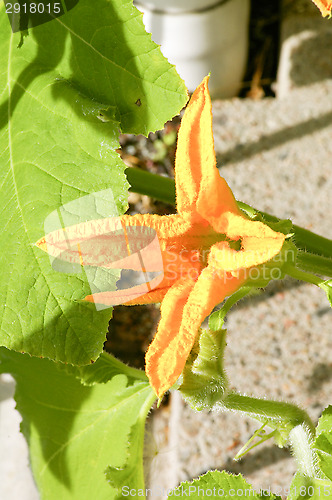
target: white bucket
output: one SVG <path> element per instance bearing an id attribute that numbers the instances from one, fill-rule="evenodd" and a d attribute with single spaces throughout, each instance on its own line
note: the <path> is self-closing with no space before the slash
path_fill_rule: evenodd
<path id="1" fill-rule="evenodd" d="M 246 66 L 248 47 L 248 32 L 250 5 L 250 0 L 136 0 L 135 5 L 144 13 L 143 20 L 147 31 L 152 33 L 152 39 L 159 44 L 164 55 L 170 62 L 176 66 L 178 72 L 185 82 L 189 91 L 193 92 L 206 74 L 211 73 L 209 87 L 212 97 L 227 98 L 237 95 L 240 89 Z"/>

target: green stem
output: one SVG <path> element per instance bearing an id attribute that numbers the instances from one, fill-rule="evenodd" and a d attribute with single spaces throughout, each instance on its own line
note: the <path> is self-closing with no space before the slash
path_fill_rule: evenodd
<path id="1" fill-rule="evenodd" d="M 297 247 L 306 251 L 319 254 L 328 258 L 332 258 L 332 240 L 326 238 L 311 232 L 303 228 L 293 224 L 294 240 Z"/>
<path id="2" fill-rule="evenodd" d="M 332 277 L 332 259 L 299 250 L 296 259 L 296 265 L 305 271 L 316 273 L 328 277 Z"/>
<path id="3" fill-rule="evenodd" d="M 244 457 L 247 453 L 251 451 L 256 447 L 275 436 L 277 431 L 275 430 L 271 432 L 268 434 L 262 435 L 264 428 L 268 423 L 268 421 L 265 421 L 261 427 L 257 430 L 254 433 L 244 446 L 240 449 L 236 455 L 235 454 L 234 460 L 239 460 Z M 249 446 L 258 436 L 261 439 L 250 446 Z"/>
<path id="4" fill-rule="evenodd" d="M 114 370 L 118 369 L 119 373 L 124 373 L 130 378 L 138 379 L 147 382 L 148 378 L 143 370 L 134 368 L 127 365 L 123 363 L 112 355 L 106 352 L 102 352 L 101 356 L 106 362 L 110 364 L 110 371 L 114 366 Z M 84 266 L 81 267 L 84 268 Z"/>
<path id="5" fill-rule="evenodd" d="M 285 402 L 267 400 L 246 396 L 231 391 L 223 400 L 223 404 L 226 409 L 245 413 L 250 415 L 254 418 L 263 419 L 278 422 L 282 421 L 294 428 L 304 423 L 313 437 L 315 433 L 315 427 L 307 413 L 303 410 L 294 404 Z"/>
<path id="6" fill-rule="evenodd" d="M 242 286 L 239 290 L 234 293 L 228 298 L 223 306 L 220 310 L 216 311 L 210 315 L 209 322 L 209 326 L 210 330 L 217 331 L 222 329 L 224 323 L 224 319 L 226 315 L 229 311 L 237 302 L 243 298 L 252 291 L 252 287 Z"/>
<path id="7" fill-rule="evenodd" d="M 294 234 L 294 242 L 299 249 L 324 256 L 328 258 L 332 258 L 332 240 L 326 238 L 294 224 L 292 227 L 292 231 Z M 252 218 L 255 214 L 259 214 L 268 222 L 278 222 L 280 219 L 263 211 L 258 210 L 242 202 L 237 201 L 238 206 Z"/>
<path id="8" fill-rule="evenodd" d="M 288 266 L 286 269 L 286 273 L 293 278 L 302 281 L 313 284 L 319 286 L 323 283 L 324 283 L 324 280 L 310 273 L 305 272 L 293 266 Z"/>
<path id="9" fill-rule="evenodd" d="M 237 302 L 243 298 L 249 293 L 252 291 L 252 287 L 246 287 L 244 286 L 236 292 L 231 295 L 226 301 L 223 307 L 222 306 L 223 318 L 224 318 L 229 311 Z"/>
<path id="10" fill-rule="evenodd" d="M 137 168 L 130 167 L 125 170 L 125 172 L 128 181 L 131 187 L 128 191 L 133 191 L 143 195 L 147 195 L 153 198 L 168 204 L 175 205 L 175 183 L 173 179 L 154 174 Z"/>
<path id="11" fill-rule="evenodd" d="M 174 205 L 176 200 L 175 189 L 175 184 L 174 180 L 169 178 L 150 173 L 134 167 L 130 167 L 125 170 L 128 181 L 131 186 L 130 190 L 141 194 L 146 195 L 169 204 Z M 293 238 L 297 248 L 332 259 L 332 241 L 294 224 L 291 229 L 294 234 Z M 264 217 L 266 221 L 276 222 L 280 219 L 265 212 L 256 209 L 242 202 L 238 201 L 238 206 L 251 217 L 260 214 Z"/>

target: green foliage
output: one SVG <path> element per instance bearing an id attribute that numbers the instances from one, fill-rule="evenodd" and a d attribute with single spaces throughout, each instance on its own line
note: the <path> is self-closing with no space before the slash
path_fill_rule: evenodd
<path id="1" fill-rule="evenodd" d="M 67 365 L 65 368 L 68 373 L 78 378 L 82 384 L 89 386 L 98 383 L 107 383 L 111 378 L 119 373 L 125 374 L 128 380 L 128 385 L 133 385 L 137 380 L 148 381 L 147 377 L 144 372 L 126 365 L 117 359 L 103 352 L 98 359 L 98 362 L 82 367 L 75 367 L 71 365 Z"/>
<path id="2" fill-rule="evenodd" d="M 76 374 L 69 374 L 64 366 L 45 359 L 42 360 L 2 348 L 0 352 L 0 372 L 9 372 L 15 377 L 17 385 L 15 396 L 17 407 L 23 418 L 21 426 L 30 448 L 31 463 L 35 479 L 43 499 L 86 500 L 93 498 L 100 500 L 118 498 L 118 491 L 113 486 L 119 486 L 117 479 L 121 469 L 127 472 L 123 477 L 130 488 L 144 488 L 143 462 L 142 461 L 145 418 L 154 400 L 155 396 L 144 375 L 137 370 L 130 369 L 130 376 L 126 367 L 110 356 L 105 354 L 94 364 L 84 368 L 85 379 L 89 380 L 90 386 L 84 385 L 79 380 L 79 368 Z"/>
<path id="3" fill-rule="evenodd" d="M 123 467 L 108 466 L 105 472 L 107 481 L 117 491 L 115 499 L 119 500 L 123 498 L 123 488 L 133 489 L 136 491 L 140 490 L 144 491 L 144 471 L 142 467 L 142 452 L 144 444 L 144 426 L 142 420 L 138 420 L 136 424 L 132 426 L 131 432 L 128 439 L 128 458 Z"/>
<path id="4" fill-rule="evenodd" d="M 69 274 L 57 272 L 51 268 L 49 257 L 33 244 L 44 235 L 44 221 L 49 214 L 65 204 L 88 194 L 111 188 L 116 205 L 109 208 L 109 215 L 122 214 L 126 208 L 127 183 L 124 171 L 125 166 L 117 155 L 119 128 L 124 132 L 145 133 L 159 128 L 182 108 L 187 98 L 184 84 L 145 31 L 140 14 L 133 6 L 131 0 L 80 0 L 77 6 L 60 18 L 30 30 L 21 45 L 20 33 L 12 34 L 3 2 L 0 3 L 0 121 L 0 194 L 2 207 L 0 229 L 1 238 L 0 273 L 0 344 L 11 349 L 83 366 L 99 358 L 112 309 L 96 312 L 94 305 L 81 301 L 91 291 L 85 274 Z M 109 289 L 113 289 L 117 278 L 110 277 Z"/>
<path id="5" fill-rule="evenodd" d="M 323 498 L 328 499 L 332 499 L 332 483 L 328 481 L 317 478 L 308 477 L 298 472 L 295 475 L 291 484 L 290 492 L 286 500 L 320 500 Z"/>
<path id="6" fill-rule="evenodd" d="M 332 406 L 328 406 L 324 411 L 318 423 L 316 430 L 316 436 L 315 440 L 311 445 L 311 450 L 303 450 L 304 454 L 313 453 L 319 458 L 315 466 L 315 472 L 309 475 L 305 475 L 299 472 L 296 473 L 292 482 L 289 495 L 287 500 L 292 500 L 309 499 L 318 500 L 322 498 L 332 498 Z M 301 462 L 301 455 L 298 460 Z"/>
<path id="7" fill-rule="evenodd" d="M 222 407 L 222 400 L 227 389 L 228 383 L 226 374 L 223 365 L 224 350 L 226 346 L 226 330 L 215 331 L 203 330 L 190 355 L 186 363 L 183 373 L 183 380 L 179 389 L 185 399 L 191 407 L 198 411 L 205 409 L 210 410 L 213 408 Z"/>
<path id="8" fill-rule="evenodd" d="M 244 498 L 248 498 L 256 500 L 263 498 L 273 500 L 281 500 L 281 497 L 277 496 L 266 491 L 258 492 L 256 493 L 251 485 L 240 475 L 233 475 L 223 471 L 210 471 L 192 482 L 184 482 L 167 498 L 173 498 L 176 496 L 187 496 L 196 499 L 204 497 L 221 497 L 225 499 Z"/>
<path id="9" fill-rule="evenodd" d="M 289 442 L 290 433 L 294 428 L 304 424 L 310 433 L 314 432 L 314 427 L 308 415 L 305 411 L 294 404 L 282 401 L 270 400 L 252 397 L 234 392 L 230 392 L 224 397 L 223 404 L 225 409 L 236 411 L 257 420 L 272 429 L 271 438 L 273 436 L 277 443 L 281 447 L 286 446 Z"/>
<path id="10" fill-rule="evenodd" d="M 326 293 L 328 299 L 332 307 L 332 279 L 331 279 L 324 282 L 319 285 Z"/>
<path id="11" fill-rule="evenodd" d="M 316 432 L 316 437 L 314 447 L 318 456 L 319 462 L 319 466 L 322 471 L 327 478 L 332 481 L 332 410 L 332 406 L 328 406 L 324 411 L 319 421 Z M 331 498 L 332 496 L 332 482 L 331 483 Z"/>

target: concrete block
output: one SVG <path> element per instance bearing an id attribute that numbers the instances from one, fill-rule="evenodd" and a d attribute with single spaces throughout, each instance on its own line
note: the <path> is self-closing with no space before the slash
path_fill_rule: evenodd
<path id="1" fill-rule="evenodd" d="M 332 79 L 332 59 L 331 55 L 332 37 L 332 20 L 321 17 L 320 12 L 309 0 L 296 2 L 288 0 L 284 2 L 282 25 L 281 30 L 281 49 L 277 80 L 277 98 L 285 98 L 290 92 L 296 88 L 311 85 L 318 82 Z"/>

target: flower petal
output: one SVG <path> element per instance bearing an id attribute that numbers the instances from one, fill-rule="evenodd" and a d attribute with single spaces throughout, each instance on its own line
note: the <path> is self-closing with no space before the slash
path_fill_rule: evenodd
<path id="1" fill-rule="evenodd" d="M 220 222 L 224 232 L 230 239 L 235 240 L 240 238 L 251 237 L 261 238 L 259 239 L 269 238 L 279 240 L 283 242 L 285 238 L 284 234 L 273 230 L 267 225 L 259 221 L 250 220 L 241 215 L 239 216 L 233 213 L 228 212 L 223 214 Z"/>
<path id="2" fill-rule="evenodd" d="M 209 263 L 220 270 L 229 272 L 252 267 L 266 262 L 279 253 L 285 240 L 285 234 L 274 231 L 269 227 L 261 222 L 248 220 L 241 216 L 228 212 L 220 219 L 219 223 L 230 240 L 241 240 L 241 249 L 238 251 L 231 248 L 228 242 L 220 242 L 213 245 L 209 256 Z"/>
<path id="3" fill-rule="evenodd" d="M 166 294 L 161 305 L 161 317 L 155 337 L 149 347 L 145 357 L 146 363 L 145 370 L 149 378 L 150 382 L 159 398 L 173 385 L 182 371 L 187 355 L 186 339 L 182 339 L 179 335 L 180 326 L 182 321 L 182 312 L 191 290 L 193 289 L 195 282 L 189 279 L 181 279 L 172 286 Z"/>
<path id="4" fill-rule="evenodd" d="M 208 314 L 212 311 L 213 307 L 239 288 L 244 282 L 243 278 L 234 277 L 230 274 L 224 273 L 220 275 L 211 265 L 204 269 L 196 282 L 186 280 L 177 282 L 166 294 L 161 307 L 161 318 L 156 335 L 146 354 L 146 372 L 156 393 L 160 397 L 174 384 L 184 368 L 185 363 L 194 343 L 202 322 Z"/>
<path id="5" fill-rule="evenodd" d="M 181 236 L 191 227 L 189 222 L 178 216 L 170 217 L 146 214 L 147 215 L 113 217 L 89 221 L 56 230 L 48 234 L 37 242 L 36 246 L 48 253 L 52 257 L 71 263 L 108 268 L 141 270 L 143 266 L 146 271 L 152 272 L 162 270 L 162 261 L 161 250 L 167 248 L 171 241 L 176 244 L 178 231 Z M 184 244 L 179 236 L 180 241 L 178 245 L 179 249 Z"/>
<path id="6" fill-rule="evenodd" d="M 231 211 L 235 213 L 240 213 L 233 195 L 225 180 L 220 175 L 216 165 L 212 127 L 212 110 L 211 101 L 208 89 L 208 78 L 207 76 L 195 91 L 184 114 L 178 136 L 178 140 L 175 165 L 175 172 L 177 203 L 177 209 L 180 214 L 189 214 L 197 218 L 200 216 L 209 221 L 214 218 L 218 218 L 224 211 Z"/>
<path id="7" fill-rule="evenodd" d="M 157 287 L 153 289 L 154 284 L 152 279 L 149 283 L 145 283 L 126 289 L 97 293 L 86 296 L 84 300 L 109 307 L 121 304 L 126 305 L 141 305 L 161 302 L 169 289 L 169 287 Z"/>
<path id="8" fill-rule="evenodd" d="M 322 14 L 323 17 L 330 16 L 331 16 L 332 8 L 332 1 L 330 0 L 312 0 L 320 10 Z"/>

